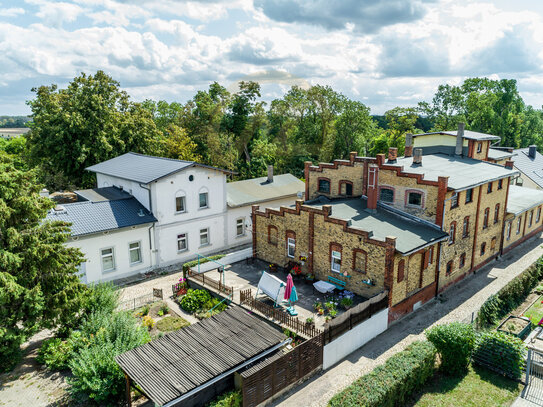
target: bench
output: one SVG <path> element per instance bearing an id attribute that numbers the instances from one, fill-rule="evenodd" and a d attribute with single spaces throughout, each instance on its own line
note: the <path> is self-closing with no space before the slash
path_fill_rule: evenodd
<path id="1" fill-rule="evenodd" d="M 339 290 L 344 290 L 346 286 L 347 283 L 344 281 L 334 277 L 329 276 L 328 278 L 328 282 L 334 285 Z"/>

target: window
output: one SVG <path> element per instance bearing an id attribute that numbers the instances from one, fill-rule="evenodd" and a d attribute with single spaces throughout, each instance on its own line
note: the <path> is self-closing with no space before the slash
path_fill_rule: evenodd
<path id="1" fill-rule="evenodd" d="M 288 238 L 287 241 L 287 257 L 292 258 L 294 258 L 295 254 L 295 238 Z"/>
<path id="2" fill-rule="evenodd" d="M 185 196 L 179 196 L 175 198 L 176 210 L 177 213 L 180 213 L 185 212 L 186 208 L 185 203 Z"/>
<path id="3" fill-rule="evenodd" d="M 114 249 L 112 248 L 101 249 L 101 254 L 102 268 L 104 272 L 113 271 L 115 268 L 115 266 Z"/>
<path id="4" fill-rule="evenodd" d="M 449 239 L 448 241 L 449 245 L 454 244 L 455 240 L 456 222 L 453 222 L 450 224 Z"/>
<path id="5" fill-rule="evenodd" d="M 488 227 L 489 209 L 490 208 L 486 208 L 484 212 L 483 229 L 487 228 Z"/>
<path id="6" fill-rule="evenodd" d="M 521 226 L 521 222 L 522 216 L 520 216 L 517 221 L 517 227 L 516 234 L 519 234 L 520 232 Z"/>
<path id="7" fill-rule="evenodd" d="M 237 236 L 241 236 L 245 234 L 245 218 L 240 218 L 236 220 L 236 234 Z"/>
<path id="8" fill-rule="evenodd" d="M 466 197 L 465 202 L 466 204 L 472 202 L 473 200 L 473 189 L 470 189 L 466 190 Z"/>
<path id="9" fill-rule="evenodd" d="M 187 234 L 185 233 L 181 234 L 178 234 L 177 237 L 177 250 L 180 251 L 184 251 L 188 249 L 188 245 Z"/>
<path id="10" fill-rule="evenodd" d="M 131 264 L 142 263 L 141 248 L 140 242 L 134 242 L 129 244 L 129 252 L 130 264 Z"/>
<path id="11" fill-rule="evenodd" d="M 269 225 L 268 228 L 268 243 L 273 244 L 271 245 L 277 246 L 278 242 L 278 231 L 277 227 L 273 226 L 274 225 Z"/>
<path id="12" fill-rule="evenodd" d="M 431 259 L 433 254 L 432 251 L 433 248 L 429 248 L 424 254 L 423 261 L 423 270 L 425 270 L 430 266 L 432 262 Z"/>
<path id="13" fill-rule="evenodd" d="M 339 182 L 339 193 L 340 195 L 344 195 L 351 196 L 353 193 L 353 186 L 352 182 L 343 180 Z"/>
<path id="14" fill-rule="evenodd" d="M 469 216 L 468 216 L 464 218 L 463 225 L 463 231 L 462 236 L 463 238 L 467 238 L 469 235 Z"/>
<path id="15" fill-rule="evenodd" d="M 341 269 L 341 252 L 337 251 L 332 251 L 331 254 L 331 267 L 332 271 L 337 272 L 339 273 Z"/>
<path id="16" fill-rule="evenodd" d="M 491 240 L 491 250 L 495 250 L 497 238 L 495 237 L 494 236 Z"/>
<path id="17" fill-rule="evenodd" d="M 429 263 L 430 265 L 433 264 L 434 251 L 434 247 L 432 246 L 429 250 Z"/>
<path id="18" fill-rule="evenodd" d="M 533 209 L 530 213 L 529 217 L 528 226 L 529 227 L 533 226 L 532 225 L 533 219 Z"/>
<path id="19" fill-rule="evenodd" d="M 487 193 L 491 193 L 492 192 L 492 188 L 493 184 L 492 182 L 489 182 L 487 186 Z"/>
<path id="20" fill-rule="evenodd" d="M 204 246 L 209 244 L 209 229 L 207 228 L 203 229 L 200 229 L 200 246 Z"/>
<path id="21" fill-rule="evenodd" d="M 324 179 L 320 178 L 318 181 L 318 191 L 320 192 L 329 194 L 330 192 L 330 182 L 328 179 Z"/>
<path id="22" fill-rule="evenodd" d="M 414 206 L 422 206 L 422 194 L 417 192 L 409 192 L 408 195 L 408 204 Z"/>
<path id="23" fill-rule="evenodd" d="M 482 142 L 478 142 L 477 149 L 477 153 L 481 153 L 482 151 Z"/>
<path id="24" fill-rule="evenodd" d="M 464 252 L 460 257 L 459 264 L 459 268 L 463 268 L 465 264 L 465 261 L 466 255 Z"/>
<path id="25" fill-rule="evenodd" d="M 507 223 L 506 238 L 508 240 L 510 240 L 511 234 L 512 223 L 511 221 Z"/>
<path id="26" fill-rule="evenodd" d="M 394 190 L 389 188 L 381 188 L 380 191 L 380 200 L 385 202 L 392 203 L 394 199 Z"/>
<path id="27" fill-rule="evenodd" d="M 397 281 L 398 283 L 403 281 L 404 280 L 405 262 L 402 258 L 398 264 L 397 277 Z"/>
<path id="28" fill-rule="evenodd" d="M 199 208 L 207 208 L 208 206 L 208 192 L 201 192 L 199 195 Z"/>
<path id="29" fill-rule="evenodd" d="M 494 220 L 494 224 L 498 223 L 499 219 L 499 215 L 500 205 L 498 202 L 495 207 Z"/>
<path id="30" fill-rule="evenodd" d="M 481 245 L 480 254 L 481 256 L 485 255 L 486 249 L 486 242 L 483 242 Z"/>
<path id="31" fill-rule="evenodd" d="M 363 251 L 359 249 L 355 249 L 353 252 L 353 259 L 354 257 L 353 266 L 353 270 L 360 273 L 365 274 L 366 274 L 366 270 L 367 256 L 366 252 Z"/>
<path id="32" fill-rule="evenodd" d="M 451 198 L 451 209 L 458 207 L 458 193 L 454 192 Z"/>
<path id="33" fill-rule="evenodd" d="M 498 180 L 498 185 L 497 189 L 500 190 L 503 188 L 503 179 L 499 179 L 501 180 Z"/>
<path id="34" fill-rule="evenodd" d="M 536 215 L 536 223 L 539 223 L 541 216 L 541 207 L 538 207 L 538 209 Z"/>
<path id="35" fill-rule="evenodd" d="M 453 262 L 452 260 L 448 262 L 446 266 L 446 274 L 447 276 L 451 274 L 453 269 Z"/>

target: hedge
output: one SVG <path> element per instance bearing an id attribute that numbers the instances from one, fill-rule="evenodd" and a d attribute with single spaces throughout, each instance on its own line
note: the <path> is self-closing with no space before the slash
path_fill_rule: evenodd
<path id="1" fill-rule="evenodd" d="M 391 407 L 405 404 L 414 393 L 421 389 L 423 385 L 434 373 L 435 369 L 436 349 L 429 341 L 413 343 L 403 351 L 389 358 L 384 364 L 379 366 L 368 374 L 361 377 L 343 391 L 335 395 L 329 402 L 330 407 L 353 407 L 357 406 L 376 407 Z"/>
<path id="2" fill-rule="evenodd" d="M 437 325 L 425 331 L 426 337 L 436 348 L 441 358 L 441 363 L 440 370 L 447 374 L 454 375 L 459 375 L 467 371 L 470 361 L 471 355 L 475 345 L 475 331 L 471 325 L 458 322 L 454 322 L 446 325 Z"/>
<path id="3" fill-rule="evenodd" d="M 199 264 L 203 264 L 208 262 L 209 261 L 214 260 L 218 260 L 224 257 L 225 255 L 220 254 L 222 255 L 215 255 L 207 257 L 203 257 L 198 260 L 198 259 L 187 262 L 183 264 L 182 269 L 184 270 L 188 270 L 188 269 L 198 265 Z"/>
<path id="4" fill-rule="evenodd" d="M 488 298 L 479 311 L 475 322 L 478 328 L 484 328 L 493 327 L 504 317 L 522 303 L 543 277 L 543 255 L 537 262 L 524 271 L 511 281 L 497 293 Z"/>
<path id="5" fill-rule="evenodd" d="M 494 331 L 489 331 L 478 334 L 474 351 L 472 357 L 473 363 L 481 365 L 515 379 L 520 379 L 525 365 L 526 347 L 522 340 L 506 333 Z"/>

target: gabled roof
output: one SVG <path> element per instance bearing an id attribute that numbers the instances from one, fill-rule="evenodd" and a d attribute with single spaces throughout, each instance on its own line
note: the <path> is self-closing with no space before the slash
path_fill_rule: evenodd
<path id="1" fill-rule="evenodd" d="M 536 151 L 535 157 L 533 158 L 529 156 L 529 148 L 515 149 L 514 152 L 516 155 L 514 161 L 514 166 L 538 185 L 543 188 L 543 155 Z"/>
<path id="2" fill-rule="evenodd" d="M 117 362 L 125 373 L 158 405 L 163 405 L 178 398 L 184 394 L 201 386 L 223 373 L 279 344 L 286 339 L 284 334 L 257 317 L 251 315 L 243 309 L 237 306 L 197 323 L 165 335 L 146 344 L 126 352 L 116 357 Z"/>
<path id="3" fill-rule="evenodd" d="M 500 137 L 498 136 L 482 133 L 477 132 L 469 130 L 465 130 L 463 138 L 467 139 L 480 141 L 489 140 L 500 140 Z M 433 132 L 418 134 L 414 134 L 413 137 L 417 137 L 431 135 L 440 134 L 452 136 L 457 137 L 457 130 L 452 131 L 443 131 Z"/>
<path id="4" fill-rule="evenodd" d="M 191 161 L 187 161 L 151 156 L 130 152 L 87 168 L 86 170 L 98 173 L 112 176 L 145 184 L 152 182 L 190 167 L 196 166 L 229 173 L 233 173 L 227 170 L 216 168 Z"/>
<path id="5" fill-rule="evenodd" d="M 305 184 L 300 180 L 291 174 L 283 174 L 273 176 L 273 182 L 268 182 L 268 177 L 263 177 L 227 183 L 226 185 L 227 195 L 227 203 L 229 207 L 236 207 L 250 205 L 282 198 L 291 197 L 296 197 L 298 193 L 303 193 L 305 189 Z"/>
<path id="6" fill-rule="evenodd" d="M 543 191 L 535 189 L 513 185 L 510 185 L 508 198 L 507 205 L 507 212 L 517 215 L 532 208 L 543 204 Z"/>
<path id="7" fill-rule="evenodd" d="M 156 218 L 151 214 L 134 198 L 116 200 L 95 202 L 90 201 L 71 203 L 58 206 L 47 214 L 46 220 L 53 221 L 58 220 L 72 223 L 70 236 L 81 236 L 149 223 L 156 222 Z"/>
<path id="8" fill-rule="evenodd" d="M 413 165 L 413 158 L 400 157 L 395 164 L 386 164 L 396 166 L 403 166 L 403 170 L 408 173 L 424 174 L 424 180 L 437 181 L 439 176 L 449 177 L 448 183 L 448 187 L 455 190 L 460 190 L 469 188 L 502 178 L 518 175 L 518 171 L 512 170 L 500 165 L 470 158 L 440 154 L 432 154 L 422 156 L 422 165 Z"/>

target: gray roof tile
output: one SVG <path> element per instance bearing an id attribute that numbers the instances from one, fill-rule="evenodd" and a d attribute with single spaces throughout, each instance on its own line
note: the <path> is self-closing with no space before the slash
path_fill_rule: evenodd
<path id="1" fill-rule="evenodd" d="M 543 188 L 543 155 L 537 152 L 535 158 L 531 158 L 528 153 L 530 148 L 515 149 L 514 152 L 516 155 L 514 159 L 514 166 L 538 185 Z"/>
<path id="2" fill-rule="evenodd" d="M 71 230 L 71 236 L 80 236 L 149 223 L 157 221 L 155 217 L 151 214 L 134 198 L 116 200 L 95 202 L 88 201 L 65 204 L 50 211 L 47 215 L 46 220 L 53 221 L 58 220 L 72 223 Z"/>

